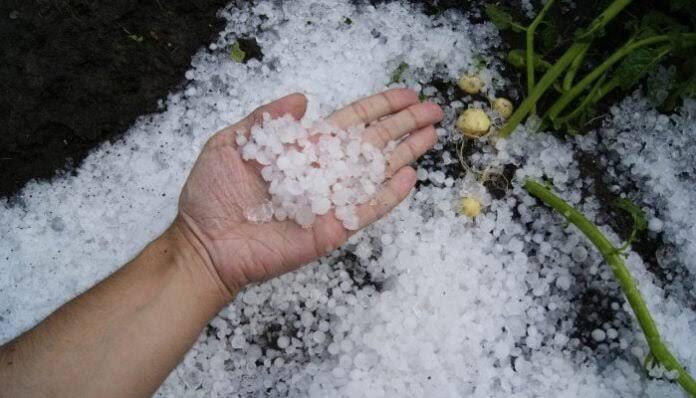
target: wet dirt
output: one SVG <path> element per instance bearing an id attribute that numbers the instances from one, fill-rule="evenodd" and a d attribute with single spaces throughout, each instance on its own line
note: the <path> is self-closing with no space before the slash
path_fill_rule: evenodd
<path id="1" fill-rule="evenodd" d="M 28 180 L 52 178 L 60 170 L 70 171 L 81 162 L 90 150 L 104 141 L 117 139 L 141 115 L 156 111 L 158 100 L 177 87 L 190 63 L 191 55 L 200 47 L 207 44 L 222 27 L 215 13 L 228 2 L 224 0 L 147 0 L 115 0 L 107 2 L 80 0 L 61 1 L 35 0 L 7 0 L 0 3 L 0 147 L 0 197 L 14 195 Z"/>

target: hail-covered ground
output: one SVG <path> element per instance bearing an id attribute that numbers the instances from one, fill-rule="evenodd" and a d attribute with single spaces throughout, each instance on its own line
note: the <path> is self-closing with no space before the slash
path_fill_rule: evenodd
<path id="1" fill-rule="evenodd" d="M 479 142 L 466 160 L 468 175 L 455 174 L 459 141 L 453 127 L 457 114 L 469 106 L 485 106 L 468 100 L 446 102 L 460 73 L 476 71 L 485 81 L 487 96 L 506 88 L 494 50 L 500 44 L 495 28 L 487 23 L 475 25 L 452 10 L 431 18 L 412 6 L 397 2 L 373 7 L 345 2 L 300 0 L 236 5 L 221 11 L 228 24 L 217 40 L 194 57 L 185 88 L 162 101 L 162 112 L 142 117 L 120 142 L 103 145 L 87 159 L 77 174 L 27 186 L 19 197 L 0 207 L 0 343 L 9 340 L 130 259 L 174 219 L 178 192 L 205 138 L 261 104 L 296 90 L 309 96 L 309 117 L 316 118 L 357 98 L 384 89 L 401 62 L 410 65 L 404 74 L 406 84 L 443 105 L 446 112 L 436 152 L 419 166 L 420 187 L 388 217 L 355 236 L 345 247 L 294 273 L 247 289 L 217 316 L 157 394 L 164 396 L 243 396 L 390 397 L 683 396 L 678 386 L 664 379 L 649 379 L 641 366 L 648 348 L 606 264 L 578 232 L 526 194 L 518 185 L 523 177 L 548 178 L 563 197 L 591 217 L 606 221 L 603 203 L 591 196 L 593 180 L 583 174 L 574 154 L 585 152 L 599 161 L 607 176 L 602 183 L 640 203 L 650 215 L 650 236 L 663 242 L 658 253 L 659 272 L 654 272 L 631 250 L 626 259 L 670 348 L 688 369 L 696 369 L 693 275 L 696 271 L 695 180 L 696 103 L 689 103 L 675 116 L 662 115 L 638 94 L 617 105 L 597 133 L 569 142 L 519 129 L 508 141 Z M 227 54 L 238 36 L 255 36 L 264 54 L 262 61 L 235 63 Z M 457 214 L 457 205 L 462 196 L 476 196 L 485 206 L 474 220 Z M 488 194 L 484 178 L 501 181 L 502 170 L 515 170 L 504 196 Z M 447 94 L 426 83 L 438 79 L 452 84 Z M 618 244 L 619 237 L 607 227 L 601 228 Z"/>

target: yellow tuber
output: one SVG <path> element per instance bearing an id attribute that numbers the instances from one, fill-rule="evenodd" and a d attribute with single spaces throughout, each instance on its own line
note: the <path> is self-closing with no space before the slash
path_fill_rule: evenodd
<path id="1" fill-rule="evenodd" d="M 505 98 L 499 97 L 501 98 L 496 98 L 493 102 L 493 108 L 501 117 L 505 119 L 509 118 L 512 114 L 514 109 L 513 105 L 511 101 Z"/>
<path id="2" fill-rule="evenodd" d="M 465 92 L 469 94 L 476 94 L 480 92 L 483 86 L 483 82 L 477 76 L 467 75 L 462 75 L 458 82 L 458 86 Z"/>
<path id="3" fill-rule="evenodd" d="M 466 136 L 472 138 L 478 138 L 488 133 L 491 123 L 490 119 L 484 111 L 480 109 L 468 109 L 462 113 L 457 120 L 456 125 L 459 130 Z"/>
<path id="4" fill-rule="evenodd" d="M 476 199 L 472 197 L 464 197 L 460 203 L 459 209 L 459 213 L 471 218 L 475 218 L 477 216 L 481 213 L 481 203 Z"/>

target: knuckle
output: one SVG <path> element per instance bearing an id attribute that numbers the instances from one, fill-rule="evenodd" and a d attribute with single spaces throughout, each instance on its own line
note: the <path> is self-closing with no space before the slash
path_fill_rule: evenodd
<path id="1" fill-rule="evenodd" d="M 380 123 L 375 126 L 375 129 L 376 127 L 375 133 L 377 137 L 380 141 L 380 145 L 383 146 L 391 140 L 391 134 L 389 129 L 384 123 Z"/>
<path id="2" fill-rule="evenodd" d="M 391 90 L 380 94 L 386 102 L 390 111 L 390 113 L 394 111 L 398 108 L 397 103 L 393 96 L 397 94 L 400 91 L 395 90 Z"/>
<path id="3" fill-rule="evenodd" d="M 415 128 L 418 126 L 420 126 L 420 122 L 421 118 L 420 117 L 416 111 L 417 106 L 414 106 L 406 108 L 405 112 L 409 119 L 410 124 Z"/>
<path id="4" fill-rule="evenodd" d="M 364 103 L 362 102 L 355 102 L 351 104 L 351 108 L 360 119 L 366 124 L 369 120 L 369 113 Z"/>

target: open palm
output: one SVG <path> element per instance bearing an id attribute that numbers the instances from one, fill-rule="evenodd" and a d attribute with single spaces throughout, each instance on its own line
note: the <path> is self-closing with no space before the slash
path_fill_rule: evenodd
<path id="1" fill-rule="evenodd" d="M 264 113 L 277 117 L 288 114 L 300 120 L 306 109 L 306 98 L 300 94 L 293 94 L 258 108 L 243 120 L 217 133 L 206 143 L 182 191 L 179 204 L 179 219 L 205 250 L 208 261 L 227 289 L 234 293 L 248 283 L 262 281 L 296 269 L 343 244 L 351 234 L 331 212 L 317 218 L 312 228 L 304 228 L 290 220 L 258 224 L 247 222 L 243 209 L 255 208 L 268 200 L 267 184 L 261 177 L 259 164 L 242 160 L 235 141 L 236 133 L 240 131 L 248 134 L 251 126 L 261 121 Z M 380 218 L 405 198 L 416 182 L 415 170 L 408 166 L 435 143 L 437 137 L 433 124 L 442 120 L 442 111 L 436 104 L 419 102 L 416 93 L 406 89 L 394 89 L 353 103 L 332 114 L 327 120 L 343 129 L 362 123 L 369 125 L 363 139 L 382 149 L 390 140 L 397 140 L 409 134 L 389 156 L 387 167 L 388 182 L 374 200 L 357 208 L 361 228 Z"/>

